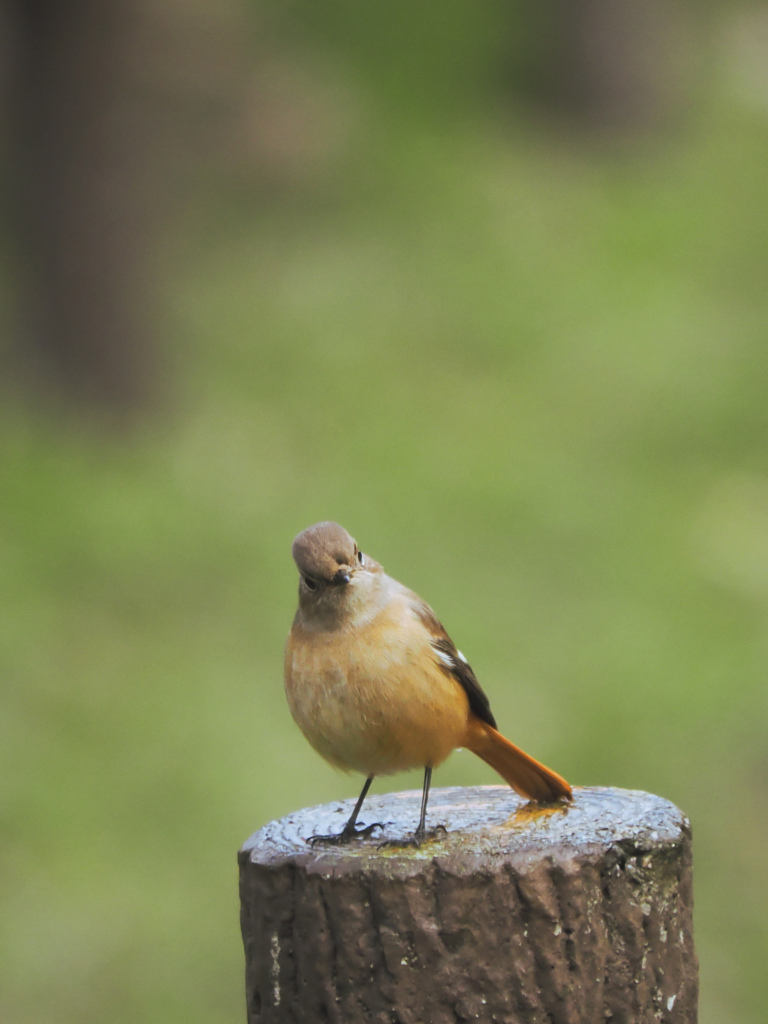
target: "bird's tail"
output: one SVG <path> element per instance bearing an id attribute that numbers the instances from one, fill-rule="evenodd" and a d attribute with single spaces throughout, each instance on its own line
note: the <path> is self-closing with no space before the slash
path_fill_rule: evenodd
<path id="1" fill-rule="evenodd" d="M 489 764 L 520 795 L 539 802 L 548 802 L 563 798 L 572 799 L 571 787 L 566 780 L 525 753 L 509 741 L 495 729 L 475 716 L 470 714 L 467 735 L 463 745 Z"/>

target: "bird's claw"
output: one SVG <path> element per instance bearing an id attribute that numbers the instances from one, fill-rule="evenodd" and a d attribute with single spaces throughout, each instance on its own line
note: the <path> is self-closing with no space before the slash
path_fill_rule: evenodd
<path id="1" fill-rule="evenodd" d="M 396 848 L 418 848 L 425 842 L 431 841 L 448 834 L 446 827 L 440 824 L 430 830 L 422 829 L 417 829 L 412 836 L 400 839 L 387 840 L 379 844 L 379 849 Z"/>
<path id="2" fill-rule="evenodd" d="M 315 844 L 334 845 L 344 845 L 359 839 L 364 839 L 370 837 L 374 829 L 379 828 L 384 829 L 383 823 L 377 822 L 370 825 L 358 827 L 354 826 L 349 827 L 345 826 L 341 833 L 328 835 L 314 835 L 305 840 L 308 844 L 314 847 Z"/>

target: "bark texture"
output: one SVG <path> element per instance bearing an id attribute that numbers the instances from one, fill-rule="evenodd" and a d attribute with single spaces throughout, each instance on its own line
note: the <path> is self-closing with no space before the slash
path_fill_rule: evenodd
<path id="1" fill-rule="evenodd" d="M 574 803 L 568 808 L 532 807 L 505 787 L 434 789 L 430 802 L 430 823 L 442 823 L 449 831 L 419 848 L 381 848 L 381 841 L 409 835 L 419 818 L 419 792 L 391 794 L 366 801 L 363 819 L 385 823 L 380 837 L 337 848 L 310 848 L 307 837 L 339 831 L 350 812 L 352 801 L 304 810 L 264 826 L 240 850 L 241 922 L 245 948 L 248 1020 L 252 1024 L 355 1024 L 454 1024 L 471 1020 L 508 1024 L 695 1024 L 697 1010 L 697 965 L 692 936 L 691 836 L 688 820 L 668 801 L 645 793 L 601 788 L 576 788 Z"/>

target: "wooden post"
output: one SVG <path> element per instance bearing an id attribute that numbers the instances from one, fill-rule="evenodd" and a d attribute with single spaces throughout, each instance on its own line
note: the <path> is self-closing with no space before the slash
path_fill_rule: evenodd
<path id="1" fill-rule="evenodd" d="M 240 850 L 241 920 L 246 958 L 248 1024 L 453 1024 L 472 1021 L 525 1024 L 696 1024 L 698 967 L 692 937 L 691 834 L 687 818 L 670 802 L 647 793 L 603 788 L 577 788 L 570 808 L 530 806 L 505 786 L 435 789 L 430 798 L 429 825 L 443 824 L 448 832 L 418 848 L 381 848 L 382 842 L 411 834 L 418 820 L 420 792 L 408 792 L 368 798 L 361 818 L 385 824 L 373 839 L 340 847 L 308 846 L 309 836 L 341 831 L 354 801 L 303 810 L 263 827 Z"/>

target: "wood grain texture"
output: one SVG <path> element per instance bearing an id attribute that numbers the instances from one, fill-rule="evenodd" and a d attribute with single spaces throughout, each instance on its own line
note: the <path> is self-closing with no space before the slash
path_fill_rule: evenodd
<path id="1" fill-rule="evenodd" d="M 693 946 L 690 825 L 670 802 L 642 792 L 577 787 L 570 807 L 530 806 L 504 786 L 433 790 L 429 818 L 446 826 L 448 833 L 417 848 L 380 848 L 381 841 L 411 834 L 418 818 L 420 793 L 410 792 L 368 798 L 362 818 L 385 823 L 380 837 L 338 848 L 311 848 L 306 841 L 313 834 L 339 832 L 351 810 L 351 800 L 304 810 L 264 826 L 240 850 L 241 919 L 246 958 L 248 1021 L 252 1024 L 303 1024 L 309 1022 L 400 1024 L 454 1024 L 471 1020 L 508 1024 L 652 1024 L 696 1024 L 698 966 Z"/>

